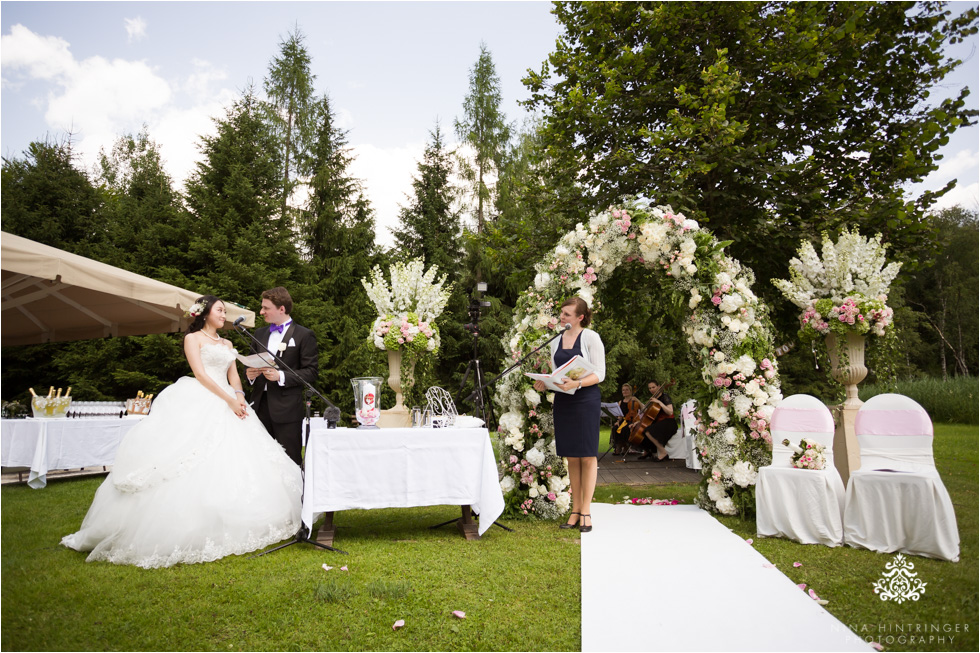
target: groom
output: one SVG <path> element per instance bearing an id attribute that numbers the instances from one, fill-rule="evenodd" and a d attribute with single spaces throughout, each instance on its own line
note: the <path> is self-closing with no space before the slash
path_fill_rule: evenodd
<path id="1" fill-rule="evenodd" d="M 318 352 L 316 338 L 312 331 L 293 322 L 290 316 L 293 304 L 288 291 L 281 286 L 262 292 L 260 316 L 270 325 L 256 330 L 255 337 L 297 374 L 271 367 L 259 368 L 246 368 L 246 376 L 253 385 L 251 403 L 263 425 L 282 446 L 293 461 L 302 467 L 302 425 L 305 415 L 302 380 L 312 384 L 317 377 L 318 365 Z M 252 354 L 260 350 L 253 341 Z"/>

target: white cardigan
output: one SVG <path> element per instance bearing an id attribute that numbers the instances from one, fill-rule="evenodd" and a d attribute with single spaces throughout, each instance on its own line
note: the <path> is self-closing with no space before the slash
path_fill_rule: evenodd
<path id="1" fill-rule="evenodd" d="M 594 372 L 598 379 L 599 384 L 605 379 L 605 357 L 604 346 L 599 334 L 589 328 L 584 328 L 581 335 L 580 343 L 583 357 L 596 368 Z M 551 342 L 551 362 L 553 371 L 557 366 L 555 363 L 555 354 L 562 343 L 563 337 L 560 337 Z"/>

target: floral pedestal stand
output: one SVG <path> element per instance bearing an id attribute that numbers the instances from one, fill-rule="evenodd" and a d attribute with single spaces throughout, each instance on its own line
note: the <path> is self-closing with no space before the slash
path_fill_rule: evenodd
<path id="1" fill-rule="evenodd" d="M 381 411 L 381 416 L 377 424 L 383 428 L 407 428 L 412 426 L 410 410 L 403 405 L 401 368 L 402 362 L 402 352 L 397 350 L 387 350 L 389 369 L 388 385 L 396 392 L 396 403 L 393 408 Z M 406 385 L 411 386 L 413 383 L 414 361 L 407 371 Z"/>
<path id="2" fill-rule="evenodd" d="M 864 403 L 859 399 L 857 386 L 866 376 L 868 371 L 864 363 L 865 348 L 866 340 L 865 336 L 850 332 L 846 336 L 844 348 L 846 359 L 842 361 L 839 352 L 838 336 L 832 333 L 826 337 L 826 343 L 832 366 L 831 374 L 833 378 L 844 385 L 846 389 L 846 400 L 839 408 L 840 420 L 835 432 L 833 451 L 835 464 L 846 487 L 851 470 L 860 469 L 860 451 L 855 432 L 855 422 L 858 410 Z"/>

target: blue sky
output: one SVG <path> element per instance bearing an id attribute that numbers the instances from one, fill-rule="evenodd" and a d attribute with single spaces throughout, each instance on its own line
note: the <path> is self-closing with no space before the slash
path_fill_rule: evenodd
<path id="1" fill-rule="evenodd" d="M 478 57 L 481 40 L 490 48 L 502 85 L 504 110 L 510 120 L 521 122 L 527 115 L 518 103 L 529 95 L 520 81 L 529 67 L 537 69 L 552 50 L 560 29 L 545 2 L 3 2 L 0 6 L 2 88 L 0 150 L 4 157 L 20 157 L 31 140 L 59 139 L 70 129 L 82 165 L 92 165 L 100 148 L 109 149 L 119 135 L 137 132 L 144 122 L 159 145 L 168 171 L 180 182 L 193 167 L 200 135 L 213 132 L 211 117 L 219 117 L 249 83 L 260 86 L 280 42 L 296 25 L 305 34 L 318 93 L 328 93 L 356 156 L 351 172 L 362 179 L 379 221 L 378 242 L 391 244 L 387 226 L 394 225 L 431 129 L 438 121 L 453 141 L 453 119 L 461 115 L 470 70 Z M 941 186 L 948 178 L 959 177 L 959 186 L 941 204 L 978 208 L 978 129 L 961 131 L 945 149 L 943 166 L 912 193 Z M 971 87 L 970 105 L 977 107 L 977 38 L 958 48 L 955 55 L 968 60 L 949 87 Z M 958 12 L 977 2 L 952 3 Z"/>

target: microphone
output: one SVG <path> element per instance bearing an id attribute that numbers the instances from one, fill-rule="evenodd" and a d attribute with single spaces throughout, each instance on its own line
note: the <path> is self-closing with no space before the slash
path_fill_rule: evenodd
<path id="1" fill-rule="evenodd" d="M 246 319 L 245 316 L 240 316 L 234 321 L 233 326 L 237 327 L 240 324 Z"/>
<path id="2" fill-rule="evenodd" d="M 559 329 L 559 331 L 567 331 L 571 329 L 572 327 L 571 323 L 566 323 L 563 328 Z"/>

